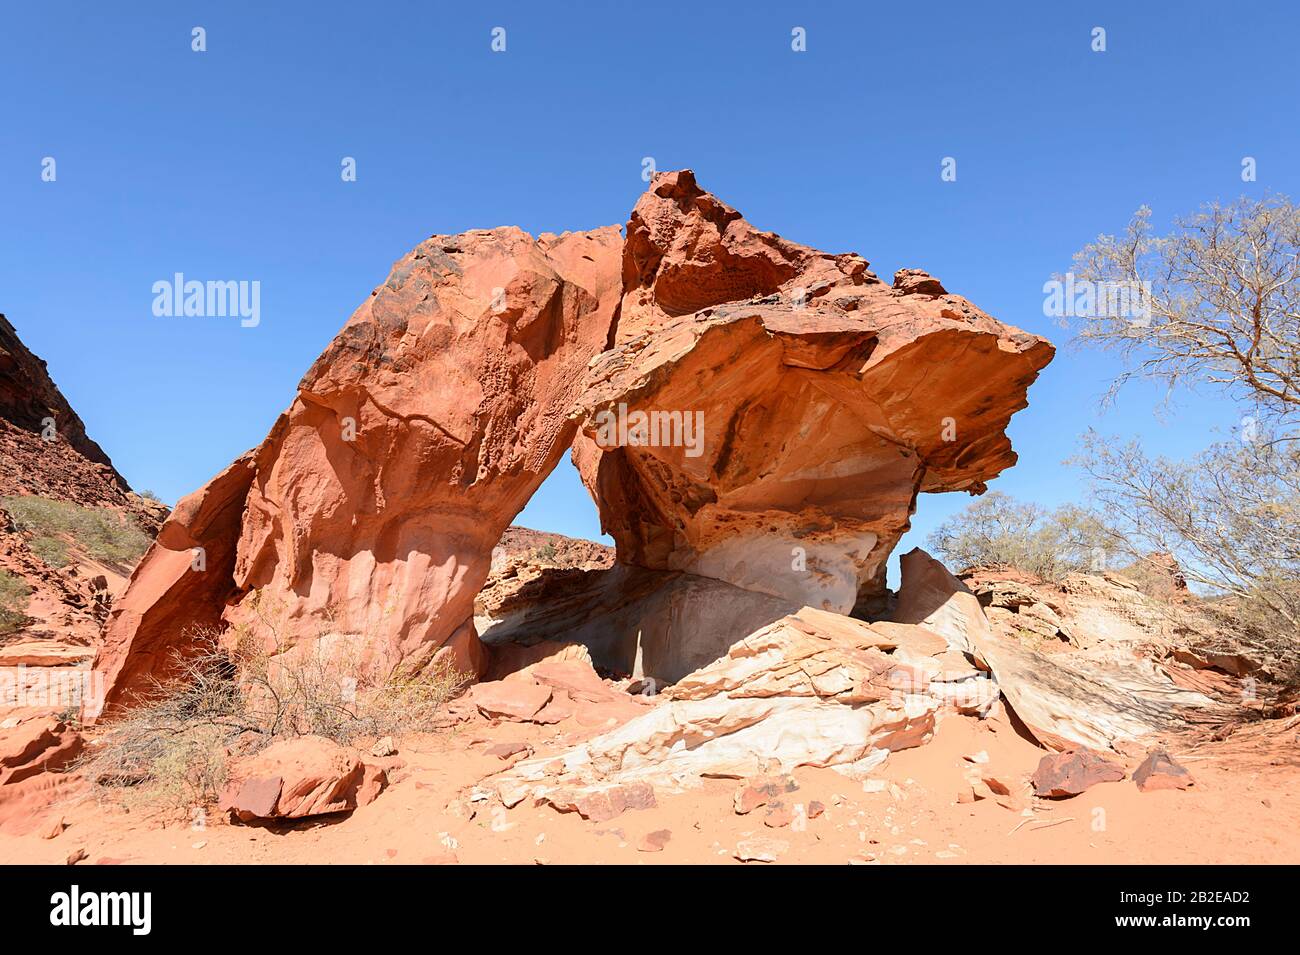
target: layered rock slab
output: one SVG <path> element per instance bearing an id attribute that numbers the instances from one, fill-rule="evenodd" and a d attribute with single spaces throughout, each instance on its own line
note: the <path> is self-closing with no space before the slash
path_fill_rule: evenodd
<path id="1" fill-rule="evenodd" d="M 591 368 L 575 461 L 624 562 L 652 569 L 687 572 L 844 614 L 883 595 L 885 560 L 905 530 L 920 491 L 983 490 L 985 482 L 1016 461 L 1004 431 L 1011 415 L 1026 405 L 1026 390 L 1054 354 L 1049 342 L 1002 324 L 920 271 L 904 270 L 887 286 L 857 254 L 829 255 L 758 230 L 682 171 L 657 176 L 632 213 L 623 254 L 623 296 L 615 343 Z"/>
<path id="2" fill-rule="evenodd" d="M 176 515 L 138 569 L 109 626 L 101 659 L 111 704 L 138 690 L 167 666 L 164 654 L 187 646 L 187 624 L 215 620 L 277 655 L 319 646 L 377 671 L 428 666 L 442 650 L 464 671 L 477 672 L 486 664 L 471 622 L 474 597 L 488 575 L 493 546 L 572 441 L 577 424 L 569 418 L 590 360 L 607 345 L 619 297 L 620 230 L 613 228 L 533 238 L 515 227 L 433 236 L 400 260 L 302 379 L 297 396 L 263 443 L 195 496 L 188 514 Z M 204 568 L 194 569 L 194 547 L 204 548 Z"/>
<path id="3" fill-rule="evenodd" d="M 522 761 L 499 779 L 499 790 L 516 795 L 526 788 L 540 801 L 549 801 L 551 792 L 596 791 L 636 783 L 687 788 L 706 776 L 744 778 L 806 766 L 836 766 L 865 771 L 894 751 L 926 742 L 943 712 L 983 713 L 996 700 L 996 688 L 988 677 L 954 657 L 945 641 L 925 628 L 876 625 L 805 607 L 762 628 L 734 644 L 724 657 L 690 674 L 662 694 L 664 700 L 643 715 L 563 753 Z"/>
<path id="4" fill-rule="evenodd" d="M 901 623 L 926 626 L 991 671 L 1010 707 L 1037 741 L 1057 751 L 1091 746 L 1105 751 L 1117 742 L 1130 742 L 1197 722 L 1210 721 L 1221 707 L 1203 694 L 1178 687 L 1163 669 L 1125 647 L 1102 646 L 1077 652 L 1045 654 L 993 630 L 976 595 L 937 561 L 918 548 L 901 558 L 902 581 L 892 619 Z"/>

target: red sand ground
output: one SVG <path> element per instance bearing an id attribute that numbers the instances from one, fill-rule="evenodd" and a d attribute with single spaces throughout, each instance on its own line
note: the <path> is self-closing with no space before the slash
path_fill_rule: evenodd
<path id="1" fill-rule="evenodd" d="M 398 741 L 408 769 L 377 801 L 349 815 L 277 830 L 210 821 L 204 829 L 82 800 L 62 807 L 67 829 L 54 839 L 0 834 L 0 863 L 63 863 L 79 849 L 91 863 L 313 863 L 416 864 L 428 862 L 586 864 L 737 863 L 732 854 L 738 842 L 759 836 L 785 841 L 781 863 L 1300 863 L 1300 752 L 1297 720 L 1251 725 L 1222 742 L 1169 740 L 1171 751 L 1195 776 L 1197 786 L 1187 791 L 1139 792 L 1131 780 L 1099 785 L 1072 800 L 1051 801 L 1029 798 L 1026 780 L 1043 754 L 999 718 L 983 721 L 954 716 L 944 719 L 932 743 L 895 754 L 873 774 L 882 784 L 862 784 L 830 770 L 799 769 L 793 803 L 823 802 L 826 811 L 800 831 L 764 826 L 762 809 L 741 817 L 732 807 L 735 780 L 707 780 L 702 789 L 676 794 L 658 792 L 658 808 L 629 812 L 601 824 L 526 801 L 511 811 L 485 801 L 471 820 L 454 809 L 474 785 L 507 764 L 481 753 L 477 740 L 530 740 L 540 753 L 585 734 L 581 727 L 470 723 L 435 736 Z M 1024 815 L 989 800 L 959 805 L 955 797 L 972 765 L 1008 781 L 1030 810 Z M 662 852 L 638 851 L 643 836 L 666 828 L 672 835 Z M 987 764 L 966 760 L 983 751 Z"/>

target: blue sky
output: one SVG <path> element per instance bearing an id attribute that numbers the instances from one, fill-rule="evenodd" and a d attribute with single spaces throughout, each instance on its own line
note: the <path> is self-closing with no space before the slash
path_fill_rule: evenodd
<path id="1" fill-rule="evenodd" d="M 1157 227 L 1211 199 L 1298 189 L 1295 48 L 1300 17 L 1294 5 L 1078 3 L 963 4 L 791 3 L 519 4 L 168 2 L 7 4 L 0 36 L 0 305 L 130 482 L 175 502 L 262 438 L 308 366 L 397 258 L 428 234 L 515 223 L 533 233 L 623 223 L 642 188 L 642 157 L 665 169 L 692 166 L 701 182 L 760 227 L 829 251 L 860 251 L 885 278 L 901 267 L 923 267 L 992 314 L 1063 345 L 1010 428 L 1022 462 L 991 486 L 1048 505 L 1081 498 L 1081 476 L 1063 465 L 1086 427 L 1141 439 L 1153 451 L 1189 455 L 1239 415 L 1215 395 L 1184 395 L 1159 418 L 1155 390 L 1138 387 L 1103 416 L 1096 405 L 1114 371 L 1109 358 L 1065 348 L 1068 335 L 1044 316 L 1042 284 L 1098 233 L 1121 230 L 1139 204 L 1152 205 Z M 151 285 L 178 272 L 193 278 L 261 281 L 261 325 L 243 329 L 236 318 L 155 318 Z M 596 512 L 566 461 L 520 517 L 520 523 L 579 536 L 598 535 Z M 962 495 L 924 495 L 906 548 L 970 500 Z M 1242 157 L 1257 158 L 1258 182 L 1241 182 Z M 356 157 L 358 181 L 340 180 L 342 157 Z M 956 157 L 958 181 L 941 182 L 940 161 Z M 191 51 L 192 27 L 206 28 L 208 52 Z M 807 29 L 807 52 L 790 50 L 792 27 Z M 1107 29 L 1107 52 L 1091 51 L 1092 27 Z M 506 28 L 506 53 L 490 51 L 494 26 Z M 57 181 L 40 180 L 45 156 L 57 160 Z"/>

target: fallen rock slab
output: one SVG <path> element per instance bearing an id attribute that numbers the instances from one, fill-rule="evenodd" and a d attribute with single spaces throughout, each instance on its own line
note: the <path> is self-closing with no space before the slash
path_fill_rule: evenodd
<path id="1" fill-rule="evenodd" d="M 1136 741 L 1169 729 L 1211 719 L 1220 706 L 1206 696 L 1178 687 L 1163 669 L 1125 648 L 1108 648 L 1048 655 L 996 635 L 974 594 L 935 559 L 918 548 L 901 557 L 902 581 L 892 619 L 929 628 L 992 672 L 1010 708 L 1040 743 L 1052 749 L 1066 750 L 1078 747 L 1109 748 L 1116 742 Z"/>
<path id="2" fill-rule="evenodd" d="M 0 647 L 0 667 L 53 667 L 76 666 L 87 663 L 93 659 L 96 652 L 93 648 L 73 645 L 50 640 L 12 642 Z"/>
<path id="3" fill-rule="evenodd" d="M 1039 797 L 1054 798 L 1066 798 L 1075 796 L 1100 783 L 1121 781 L 1127 775 L 1121 765 L 1097 752 L 1086 748 L 1080 748 L 1067 752 L 1047 755 L 1042 758 L 1031 780 L 1035 792 Z"/>
<path id="4" fill-rule="evenodd" d="M 733 854 L 735 858 L 742 862 L 757 862 L 770 863 L 775 862 L 791 847 L 788 841 L 762 837 L 757 837 L 739 841 Z"/>
<path id="5" fill-rule="evenodd" d="M 576 812 L 585 819 L 596 822 L 605 822 L 617 817 L 629 809 L 653 809 L 657 804 L 653 788 L 646 782 L 635 782 L 579 790 L 561 789 L 552 790 L 542 795 L 542 801 L 561 812 Z"/>
<path id="6" fill-rule="evenodd" d="M 525 676 L 518 676 L 495 682 L 479 683 L 469 689 L 468 698 L 484 716 L 522 722 L 531 721 L 552 698 L 552 690 Z"/>
<path id="7" fill-rule="evenodd" d="M 941 713 L 978 712 L 996 701 L 996 687 L 987 675 L 973 670 L 968 678 L 952 683 L 935 679 L 944 666 L 931 652 L 946 652 L 944 644 L 922 628 L 891 627 L 885 633 L 864 622 L 809 607 L 765 626 L 733 645 L 724 657 L 687 676 L 655 698 L 659 702 L 626 723 L 559 754 L 526 759 L 507 771 L 506 780 L 555 787 L 554 776 L 563 775 L 571 803 L 572 791 L 640 781 L 675 790 L 697 786 L 704 777 L 747 779 L 786 775 L 799 766 L 836 767 L 845 771 L 876 765 L 892 752 L 928 742 Z M 751 796 L 741 796 L 740 808 L 750 811 L 763 803 L 765 782 Z"/>
<path id="8" fill-rule="evenodd" d="M 638 841 L 637 850 L 643 852 L 660 852 L 665 848 L 671 839 L 671 831 L 667 829 L 660 829 L 646 834 Z"/>
<path id="9" fill-rule="evenodd" d="M 1138 789 L 1143 792 L 1169 789 L 1184 790 L 1193 786 L 1195 782 L 1188 770 L 1173 759 L 1166 751 L 1157 749 L 1152 751 L 1134 772 L 1133 777 Z"/>

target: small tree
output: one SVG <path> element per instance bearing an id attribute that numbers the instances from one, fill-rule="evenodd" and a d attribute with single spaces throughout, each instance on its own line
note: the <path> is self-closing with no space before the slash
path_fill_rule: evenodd
<path id="1" fill-rule="evenodd" d="M 1036 504 L 1021 502 L 1001 492 L 991 491 L 939 526 L 927 540 L 927 546 L 954 569 L 966 570 L 978 567 L 1013 567 L 1047 580 L 1058 580 L 1069 572 L 1101 569 L 1112 535 L 1104 531 L 1096 517 L 1081 508 L 1069 505 L 1050 511 Z"/>
<path id="2" fill-rule="evenodd" d="M 1165 238 L 1152 236 L 1149 208 L 1138 210 L 1123 236 L 1102 236 L 1075 255 L 1075 281 L 1139 284 L 1147 290 L 1145 315 L 1138 319 L 1105 314 L 1085 316 L 1078 337 L 1082 342 L 1119 353 L 1127 366 L 1116 379 L 1111 393 L 1135 376 L 1163 382 L 1171 388 L 1181 384 L 1214 386 L 1234 399 L 1242 399 L 1283 426 L 1300 421 L 1300 210 L 1283 197 L 1243 198 L 1231 204 L 1212 203 L 1193 216 L 1175 219 L 1175 230 Z"/>
<path id="3" fill-rule="evenodd" d="M 1076 281 L 1145 283 L 1147 311 L 1140 320 L 1103 315 L 1085 317 L 1078 339 L 1120 354 L 1126 364 L 1112 385 L 1111 394 L 1134 376 L 1169 386 L 1212 387 L 1243 407 L 1238 440 L 1220 441 L 1187 463 L 1148 457 L 1138 445 L 1118 446 L 1090 433 L 1080 462 L 1093 479 L 1094 494 L 1133 551 L 1167 550 L 1179 561 L 1187 577 L 1231 598 L 1223 623 L 1280 659 L 1294 659 L 1300 612 L 1300 550 L 1295 539 L 1300 520 L 1300 312 L 1300 209 L 1283 197 L 1268 197 L 1207 206 L 1195 215 L 1177 220 L 1170 236 L 1153 237 L 1147 208 L 1138 211 L 1123 237 L 1103 236 L 1075 256 Z"/>

